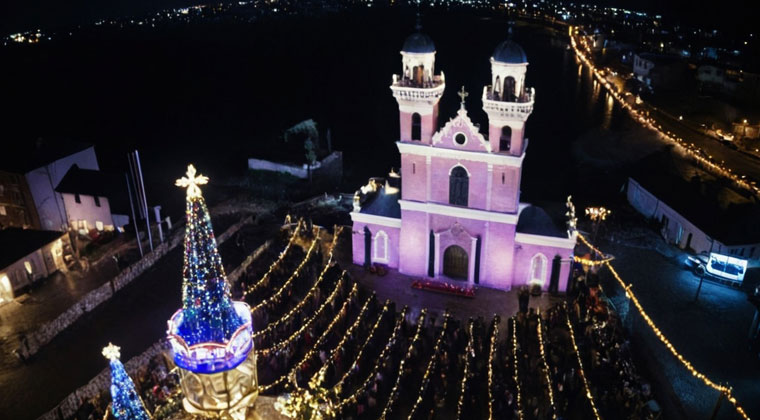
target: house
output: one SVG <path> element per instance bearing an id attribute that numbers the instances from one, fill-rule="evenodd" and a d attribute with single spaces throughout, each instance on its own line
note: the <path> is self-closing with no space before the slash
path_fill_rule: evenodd
<path id="1" fill-rule="evenodd" d="M 121 184 L 112 177 L 98 170 L 83 169 L 74 163 L 54 190 L 61 195 L 67 224 L 82 234 L 86 234 L 93 229 L 100 231 L 111 231 L 117 228 L 121 228 L 129 222 L 127 214 L 114 214 L 108 197 L 116 191 L 120 191 Z"/>
<path id="2" fill-rule="evenodd" d="M 39 221 L 29 225 L 45 230 L 55 230 L 64 231 L 68 229 L 67 220 L 62 195 L 54 190 L 71 167 L 76 164 L 79 168 L 95 170 L 99 169 L 94 146 L 64 139 L 38 139 L 30 142 L 19 141 L 15 142 L 5 150 L 0 159 L 0 167 L 3 171 L 25 179 Z M 35 220 L 34 216 L 30 216 L 30 220 Z M 31 213 L 27 208 L 26 212 Z"/>
<path id="3" fill-rule="evenodd" d="M 36 281 L 49 276 L 57 271 L 67 272 L 65 256 L 70 254 L 71 250 L 68 234 L 56 231 L 48 231 L 14 228 L 0 229 L 0 303 L 12 300 L 18 293 L 32 285 Z"/>
<path id="4" fill-rule="evenodd" d="M 11 227 L 29 228 L 40 229 L 40 224 L 35 205 L 25 177 L 19 174 L 0 170 L 0 229 Z"/>
<path id="5" fill-rule="evenodd" d="M 728 205 L 723 208 L 718 205 L 716 194 L 709 191 L 710 187 L 704 185 L 696 179 L 688 182 L 678 178 L 657 175 L 652 172 L 640 171 L 627 180 L 627 200 L 638 212 L 659 225 L 660 232 L 667 242 L 683 249 L 697 253 L 714 252 L 750 259 L 760 259 L 760 226 L 757 222 L 758 208 L 756 204 L 750 203 Z"/>
<path id="6" fill-rule="evenodd" d="M 633 64 L 633 71 L 635 78 L 653 88 L 675 89 L 680 87 L 684 73 L 686 69 L 686 65 L 680 57 L 674 55 L 670 55 L 646 53 L 639 53 L 634 55 Z"/>

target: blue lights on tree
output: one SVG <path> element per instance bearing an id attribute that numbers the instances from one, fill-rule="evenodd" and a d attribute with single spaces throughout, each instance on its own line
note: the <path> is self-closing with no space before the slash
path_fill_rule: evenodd
<path id="1" fill-rule="evenodd" d="M 109 343 L 109 345 L 103 349 L 103 355 L 110 360 L 111 374 L 111 385 L 110 389 L 112 398 L 112 411 L 115 418 L 119 420 L 150 420 L 150 417 L 134 387 L 133 383 L 119 359 L 119 347 Z"/>
<path id="2" fill-rule="evenodd" d="M 226 343 L 237 329 L 245 323 L 235 312 L 230 300 L 230 289 L 218 250 L 208 210 L 198 186 L 208 183 L 208 177 L 197 175 L 195 168 L 190 164 L 186 176 L 176 181 L 176 185 L 187 189 L 186 215 L 187 219 L 185 237 L 183 276 L 183 298 L 182 320 L 179 326 L 179 335 L 190 345 L 209 342 Z"/>

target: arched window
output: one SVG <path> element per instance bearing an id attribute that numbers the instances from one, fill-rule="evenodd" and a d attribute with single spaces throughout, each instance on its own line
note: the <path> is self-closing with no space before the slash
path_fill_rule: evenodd
<path id="1" fill-rule="evenodd" d="M 452 169 L 450 174 L 449 197 L 449 203 L 453 205 L 466 206 L 468 205 L 468 191 L 469 177 L 465 168 L 461 166 L 457 166 Z"/>
<path id="2" fill-rule="evenodd" d="M 548 262 L 547 258 L 542 254 L 538 252 L 531 260 L 531 270 L 530 283 L 536 283 L 543 284 L 546 279 L 547 268 Z"/>
<path id="3" fill-rule="evenodd" d="M 388 235 L 384 231 L 380 230 L 376 234 L 374 238 L 374 242 L 373 247 L 374 251 L 373 256 L 373 261 L 387 263 L 388 261 Z"/>
<path id="4" fill-rule="evenodd" d="M 516 87 L 515 78 L 509 76 L 504 79 L 503 100 L 508 101 L 516 101 L 515 91 Z"/>
<path id="5" fill-rule="evenodd" d="M 512 134 L 510 126 L 502 126 L 499 144 L 499 151 L 509 151 L 511 147 L 511 136 Z"/>
<path id="6" fill-rule="evenodd" d="M 421 140 L 421 117 L 419 113 L 414 113 L 412 116 L 412 140 L 419 141 Z"/>
<path id="7" fill-rule="evenodd" d="M 501 91 L 501 81 L 500 76 L 496 76 L 493 87 L 493 93 L 496 100 L 500 99 L 499 98 L 499 95 Z"/>

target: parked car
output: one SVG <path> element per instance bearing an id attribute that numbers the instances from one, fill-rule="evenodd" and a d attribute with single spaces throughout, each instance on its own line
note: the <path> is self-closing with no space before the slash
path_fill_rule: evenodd
<path id="1" fill-rule="evenodd" d="M 687 256 L 686 265 L 693 270 L 696 275 L 701 276 L 710 276 L 721 280 L 742 283 L 746 270 L 747 260 L 726 255 L 715 253 L 706 254 L 701 254 Z"/>

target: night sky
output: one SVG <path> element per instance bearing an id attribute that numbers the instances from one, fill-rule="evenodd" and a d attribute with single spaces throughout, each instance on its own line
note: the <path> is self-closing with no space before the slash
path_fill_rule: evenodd
<path id="1" fill-rule="evenodd" d="M 4 35 L 15 32 L 40 28 L 48 30 L 58 27 L 74 24 L 89 23 L 101 18 L 137 15 L 167 8 L 203 4 L 204 0 L 115 0 L 107 1 L 85 0 L 14 0 L 3 2 L 0 6 L 0 34 Z M 647 11 L 707 27 L 719 27 L 730 31 L 734 30 L 745 31 L 752 29 L 752 21 L 746 11 L 749 3 L 745 0 L 725 0 L 721 1 L 699 0 L 586 0 L 590 3 Z"/>

